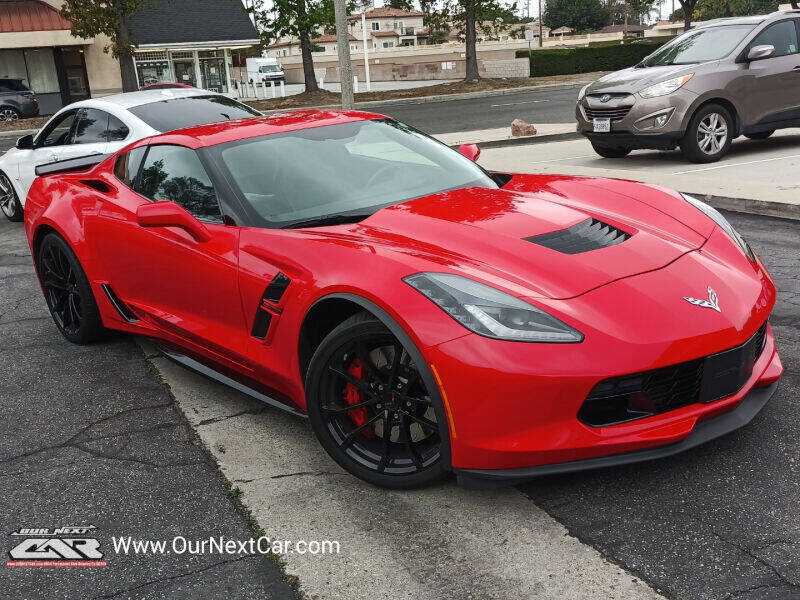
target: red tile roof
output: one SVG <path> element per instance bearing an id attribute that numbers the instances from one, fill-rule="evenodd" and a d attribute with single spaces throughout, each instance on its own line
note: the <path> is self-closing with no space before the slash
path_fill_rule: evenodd
<path id="1" fill-rule="evenodd" d="M 371 10 L 367 11 L 365 17 L 369 19 L 395 17 L 416 17 L 423 16 L 424 13 L 416 11 L 410 11 L 388 7 L 379 7 Z M 359 13 L 348 16 L 349 20 L 360 20 L 362 14 Z"/>
<path id="2" fill-rule="evenodd" d="M 311 39 L 311 43 L 320 43 L 333 42 L 337 42 L 338 40 L 336 35 L 324 35 Z M 348 35 L 349 41 L 358 41 L 357 38 L 350 34 Z"/>
<path id="3" fill-rule="evenodd" d="M 1 0 L 0 5 L 0 33 L 41 31 L 64 30 L 71 30 L 71 24 L 60 16 L 57 10 L 44 2 L 39 0 Z"/>
<path id="4" fill-rule="evenodd" d="M 398 33 L 394 31 L 372 31 L 371 34 L 372 37 L 398 37 Z"/>

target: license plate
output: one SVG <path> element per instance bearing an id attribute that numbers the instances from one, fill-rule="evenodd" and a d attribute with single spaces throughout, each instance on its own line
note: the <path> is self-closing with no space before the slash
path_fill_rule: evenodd
<path id="1" fill-rule="evenodd" d="M 593 119 L 593 124 L 594 132 L 603 133 L 612 131 L 609 117 L 604 119 L 599 118 Z"/>

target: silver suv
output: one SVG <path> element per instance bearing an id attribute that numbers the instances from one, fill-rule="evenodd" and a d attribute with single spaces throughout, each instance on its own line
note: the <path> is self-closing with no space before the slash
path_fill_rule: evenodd
<path id="1" fill-rule="evenodd" d="M 590 140 L 596 152 L 603 157 L 624 157 L 633 149 L 673 149 L 679 146 L 688 160 L 701 163 L 716 161 L 728 152 L 732 140 L 740 135 L 753 139 L 766 139 L 777 129 L 800 126 L 800 11 L 792 10 L 761 16 L 718 19 L 701 24 L 658 49 L 635 66 L 605 76 L 581 90 L 576 109 L 578 131 Z"/>

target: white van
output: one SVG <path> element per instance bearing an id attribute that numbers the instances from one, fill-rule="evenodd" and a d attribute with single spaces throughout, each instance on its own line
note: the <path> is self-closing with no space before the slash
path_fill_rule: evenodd
<path id="1" fill-rule="evenodd" d="M 248 78 L 250 83 L 264 83 L 285 81 L 285 77 L 283 69 L 275 58 L 257 57 L 252 58 L 247 58 L 247 66 Z"/>

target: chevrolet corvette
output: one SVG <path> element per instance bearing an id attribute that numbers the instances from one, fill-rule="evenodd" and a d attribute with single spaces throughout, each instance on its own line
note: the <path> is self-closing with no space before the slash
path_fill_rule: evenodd
<path id="1" fill-rule="evenodd" d="M 25 208 L 25 226 L 41 287 L 57 329 L 71 342 L 84 345 L 114 329 L 153 338 L 173 360 L 273 405 L 308 418 L 320 444 L 341 467 L 368 482 L 394 488 L 421 487 L 454 472 L 464 487 L 486 487 L 516 483 L 539 475 L 618 465 L 669 456 L 735 430 L 751 421 L 772 396 L 783 370 L 769 321 L 777 290 L 764 264 L 722 214 L 695 198 L 650 185 L 611 179 L 488 172 L 477 164 L 478 147 L 465 144 L 459 153 L 406 125 L 380 115 L 360 112 L 301 111 L 177 130 L 138 141 L 110 156 L 79 158 L 40 166 Z"/>

